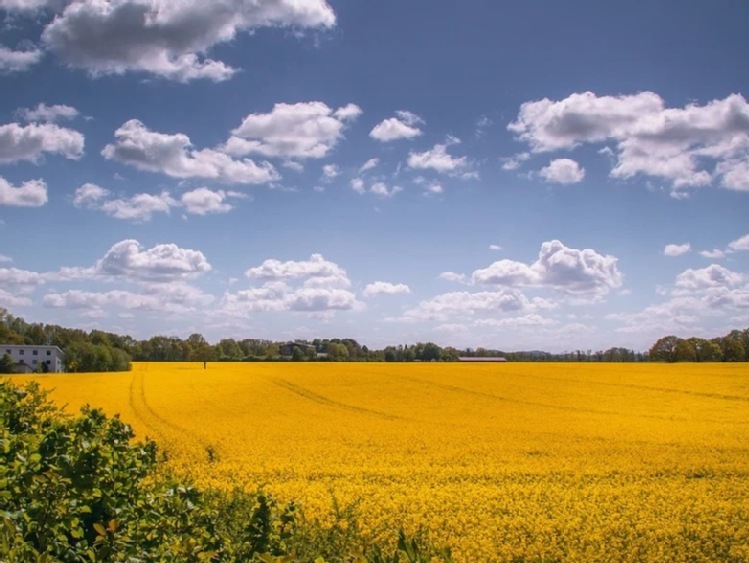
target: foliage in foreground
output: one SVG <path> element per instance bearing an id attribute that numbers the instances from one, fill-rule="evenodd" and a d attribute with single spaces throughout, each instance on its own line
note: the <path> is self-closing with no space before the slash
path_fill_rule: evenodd
<path id="1" fill-rule="evenodd" d="M 261 561 L 271 563 L 298 561 L 336 561 L 358 563 L 393 563 L 450 560 L 449 550 L 438 553 L 428 542 L 400 534 L 396 551 L 386 555 L 379 546 L 364 546 L 356 532 L 356 521 L 349 526 L 326 529 L 303 523 L 293 502 L 280 507 L 272 497 L 262 492 L 203 492 L 160 470 L 156 445 L 151 441 L 133 443 L 133 429 L 117 417 L 108 418 L 99 410 L 84 406 L 78 418 L 65 417 L 34 383 L 20 389 L 5 381 L 0 384 L 0 557 L 10 563 L 112 561 Z"/>

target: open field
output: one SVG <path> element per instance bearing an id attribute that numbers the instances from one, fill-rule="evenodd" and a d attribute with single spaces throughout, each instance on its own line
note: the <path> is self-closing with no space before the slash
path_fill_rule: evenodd
<path id="1" fill-rule="evenodd" d="M 14 377 L 19 382 L 33 378 L 52 391 L 52 399 L 74 410 L 87 402 L 132 423 L 139 435 L 153 437 L 168 453 L 169 463 L 204 486 L 266 488 L 281 498 L 302 501 L 306 515 L 333 523 L 333 495 L 341 507 L 355 505 L 365 536 L 389 539 L 400 524 L 411 531 L 423 524 L 437 543 L 452 545 L 458 562 L 525 559 L 624 561 L 749 561 L 749 367 L 745 364 L 487 364 L 208 364 L 136 364 L 130 373 Z"/>

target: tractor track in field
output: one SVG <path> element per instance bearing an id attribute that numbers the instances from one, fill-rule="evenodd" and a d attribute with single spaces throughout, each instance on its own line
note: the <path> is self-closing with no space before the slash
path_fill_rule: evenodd
<path id="1" fill-rule="evenodd" d="M 593 414 L 613 416 L 625 416 L 624 413 L 606 410 L 585 408 L 551 404 L 547 403 L 510 398 L 486 392 L 469 389 L 455 385 L 438 383 L 413 377 L 400 375 L 401 378 L 410 381 L 423 385 L 475 396 L 487 398 L 503 402 L 529 406 L 539 407 L 568 412 Z M 685 418 L 642 414 L 636 415 L 625 415 L 631 416 L 671 421 L 686 420 Z"/>
<path id="2" fill-rule="evenodd" d="M 520 378 L 531 378 L 535 379 L 559 382 L 567 382 L 585 385 L 597 385 L 611 387 L 629 388 L 638 390 L 677 394 L 720 400 L 742 402 L 749 402 L 749 397 L 745 396 L 713 393 L 687 390 L 645 385 L 630 383 L 614 383 L 598 381 L 586 381 L 574 379 L 563 379 L 546 376 L 527 374 L 517 375 Z"/>
<path id="3" fill-rule="evenodd" d="M 321 405 L 329 407 L 378 417 L 387 420 L 407 420 L 406 418 L 363 407 L 352 405 L 331 399 L 283 379 L 275 377 L 265 377 L 268 381 L 291 392 L 301 397 Z"/>
<path id="4" fill-rule="evenodd" d="M 146 397 L 143 372 L 138 371 L 133 374 L 129 391 L 129 402 L 131 407 L 141 421 L 157 435 L 161 441 L 168 443 L 173 441 L 164 429 L 166 427 L 177 433 L 181 436 L 187 437 L 199 444 L 204 449 L 209 445 L 194 433 L 189 430 L 171 422 L 160 415 L 149 405 Z M 143 415 L 147 413 L 147 417 Z"/>

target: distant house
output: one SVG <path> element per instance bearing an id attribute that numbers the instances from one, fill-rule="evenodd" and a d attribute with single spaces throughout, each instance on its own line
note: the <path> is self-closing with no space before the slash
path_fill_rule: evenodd
<path id="1" fill-rule="evenodd" d="M 505 362 L 508 360 L 504 357 L 458 357 L 458 361 L 465 362 L 475 362 L 479 363 L 492 362 Z"/>
<path id="2" fill-rule="evenodd" d="M 60 348 L 56 346 L 28 345 L 6 344 L 0 344 L 0 356 L 7 354 L 12 358 L 16 365 L 14 370 L 19 373 L 30 373 L 39 370 L 42 364 L 46 365 L 46 371 L 53 373 L 59 373 L 64 372 L 64 354 Z"/>

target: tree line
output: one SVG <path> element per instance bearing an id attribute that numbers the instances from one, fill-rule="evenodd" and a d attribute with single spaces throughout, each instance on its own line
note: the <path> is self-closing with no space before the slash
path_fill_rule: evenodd
<path id="1" fill-rule="evenodd" d="M 512 352 L 488 348 L 466 348 L 442 347 L 432 342 L 422 342 L 372 349 L 352 338 L 343 338 L 282 341 L 248 338 L 239 340 L 227 337 L 211 345 L 199 332 L 185 338 L 160 335 L 143 340 L 99 330 L 86 331 L 39 323 L 29 323 L 0 307 L 0 343 L 59 346 L 64 352 L 67 372 L 122 371 L 130 369 L 131 361 L 167 362 L 312 361 L 426 362 L 437 361 L 456 361 L 460 358 L 503 358 L 508 361 L 565 362 L 630 362 L 653 361 L 674 362 L 749 361 L 749 329 L 732 331 L 725 336 L 711 339 L 668 336 L 661 338 L 646 353 L 616 346 L 603 350 L 580 349 L 556 354 L 538 350 Z M 7 360 L 0 357 L 0 373 L 9 371 Z"/>
<path id="2" fill-rule="evenodd" d="M 692 337 L 684 339 L 672 335 L 661 338 L 649 349 L 648 356 L 651 361 L 672 362 L 738 362 L 749 361 L 749 328 L 744 330 L 733 330 L 724 336 L 711 339 Z"/>

